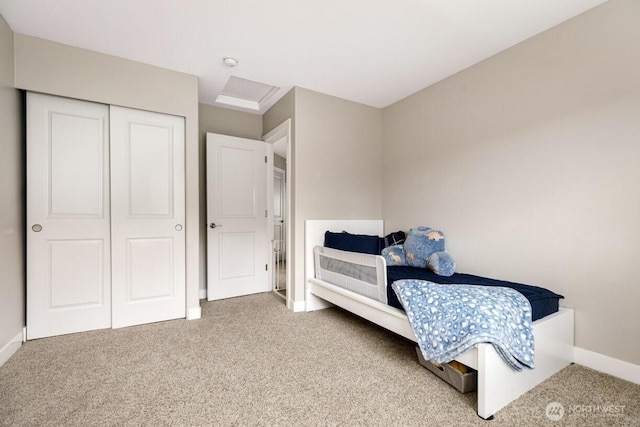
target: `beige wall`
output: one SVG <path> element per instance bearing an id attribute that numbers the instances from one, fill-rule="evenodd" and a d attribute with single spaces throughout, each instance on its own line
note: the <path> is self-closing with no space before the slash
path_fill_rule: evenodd
<path id="1" fill-rule="evenodd" d="M 640 342 L 638 335 L 640 290 L 636 263 L 640 250 L 640 84 L 640 2 L 633 0 L 613 0 L 383 110 L 383 151 L 384 155 L 383 212 L 387 230 L 422 225 L 441 228 L 447 236 L 447 245 L 461 271 L 541 285 L 565 295 L 564 305 L 575 308 L 577 347 L 640 365 Z"/>
<path id="2" fill-rule="evenodd" d="M 24 295 L 25 291 L 24 228 L 23 192 L 24 188 L 24 138 L 22 122 L 22 103 L 20 94 L 14 87 L 14 35 L 2 16 L 0 17 L 0 223 L 0 351 L 17 337 L 21 338 L 25 315 Z"/>
<path id="3" fill-rule="evenodd" d="M 199 185 L 200 207 L 200 224 L 206 225 L 206 132 L 215 133 L 244 138 L 260 140 L 262 136 L 262 116 L 203 104 L 199 104 L 199 160 L 200 174 Z M 204 225 L 200 230 L 200 287 L 201 295 L 206 289 L 207 263 L 206 259 L 207 229 Z"/>
<path id="4" fill-rule="evenodd" d="M 292 119 L 292 134 L 295 135 L 295 110 L 296 96 L 295 98 L 296 88 L 290 90 L 267 111 L 263 116 L 263 134 L 267 134 L 287 119 Z"/>
<path id="5" fill-rule="evenodd" d="M 306 219 L 381 219 L 382 177 L 380 167 L 382 160 L 381 136 L 382 132 L 382 110 L 301 88 L 295 88 L 295 154 L 293 158 L 295 174 L 295 241 L 296 255 L 294 276 L 295 280 L 295 301 L 304 300 L 304 224 Z"/>
<path id="6" fill-rule="evenodd" d="M 204 104 L 199 104 L 199 118 L 200 138 L 202 143 L 204 144 L 205 140 L 205 133 L 210 132 L 244 138 L 261 140 L 263 134 L 262 129 L 262 122 L 263 120 L 261 115 L 237 111 Z M 204 150 L 204 145 L 200 147 Z M 202 165 L 204 168 L 204 161 Z"/>
<path id="7" fill-rule="evenodd" d="M 23 35 L 15 34 L 15 86 L 21 89 L 170 114 L 185 117 L 186 127 L 186 229 L 186 249 L 187 317 L 199 316 L 199 250 L 199 179 L 198 92 L 198 77 L 140 63 Z"/>

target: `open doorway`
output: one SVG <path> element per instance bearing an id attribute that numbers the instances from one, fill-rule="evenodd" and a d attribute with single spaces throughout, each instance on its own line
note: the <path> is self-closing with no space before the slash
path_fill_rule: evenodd
<path id="1" fill-rule="evenodd" d="M 284 299 L 288 307 L 292 306 L 290 299 L 291 295 L 289 291 L 290 265 L 287 261 L 289 252 L 290 244 L 291 193 L 289 181 L 291 167 L 290 163 L 290 119 L 288 119 L 263 137 L 264 141 L 268 143 L 269 160 L 268 165 L 268 200 L 272 203 L 269 216 L 272 255 L 270 269 L 271 273 L 270 278 L 271 288 L 275 294 Z"/>
<path id="2" fill-rule="evenodd" d="M 286 159 L 282 158 L 277 152 L 274 152 L 273 185 L 273 263 L 273 289 L 277 294 L 286 298 L 286 228 Z"/>

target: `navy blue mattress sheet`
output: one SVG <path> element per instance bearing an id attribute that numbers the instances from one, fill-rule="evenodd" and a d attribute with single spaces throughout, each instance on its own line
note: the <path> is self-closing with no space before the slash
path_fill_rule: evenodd
<path id="1" fill-rule="evenodd" d="M 547 289 L 535 286 L 517 283 L 460 273 L 455 273 L 449 277 L 437 275 L 428 269 L 406 266 L 389 266 L 387 269 L 387 292 L 388 304 L 399 309 L 404 310 L 391 286 L 394 281 L 404 279 L 419 279 L 441 284 L 464 284 L 506 287 L 514 289 L 524 295 L 530 303 L 532 308 L 532 321 L 540 319 L 550 314 L 557 312 L 559 308 L 559 299 L 565 298 Z"/>

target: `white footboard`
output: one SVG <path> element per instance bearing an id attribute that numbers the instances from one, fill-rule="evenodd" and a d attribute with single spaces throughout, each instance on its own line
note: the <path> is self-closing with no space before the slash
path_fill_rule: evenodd
<path id="1" fill-rule="evenodd" d="M 518 372 L 514 371 L 503 362 L 491 344 L 482 344 L 477 347 L 478 381 L 478 415 L 483 418 L 488 419 L 499 410 L 531 389 L 573 362 L 573 350 L 574 313 L 572 309 L 562 308 L 557 312 L 533 323 L 533 327 L 535 339 L 535 369 Z M 458 360 L 465 363 L 463 357 Z"/>

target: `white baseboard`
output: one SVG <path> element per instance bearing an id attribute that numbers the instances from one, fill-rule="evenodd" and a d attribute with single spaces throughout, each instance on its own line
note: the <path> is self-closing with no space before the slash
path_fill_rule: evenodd
<path id="1" fill-rule="evenodd" d="M 0 350 L 0 367 L 21 347 L 23 340 L 23 331 L 21 330 L 15 337 L 3 346 Z"/>
<path id="2" fill-rule="evenodd" d="M 293 311 L 294 312 L 301 312 L 306 311 L 306 305 L 304 300 L 302 301 L 292 301 L 294 300 L 287 299 L 287 307 L 288 309 Z"/>
<path id="3" fill-rule="evenodd" d="M 207 299 L 207 290 L 205 289 L 199 289 L 199 298 L 200 300 L 205 299 Z"/>
<path id="4" fill-rule="evenodd" d="M 308 292 L 307 297 L 305 304 L 304 310 L 308 312 L 313 311 L 319 310 L 331 307 L 334 305 L 327 301 L 316 296 Z"/>
<path id="5" fill-rule="evenodd" d="M 187 311 L 187 320 L 196 320 L 201 318 L 201 312 L 202 314 L 201 308 L 199 305 L 198 307 L 190 308 Z"/>
<path id="6" fill-rule="evenodd" d="M 574 352 L 574 362 L 590 368 L 640 385 L 640 366 L 604 355 L 580 348 L 575 347 Z"/>

